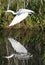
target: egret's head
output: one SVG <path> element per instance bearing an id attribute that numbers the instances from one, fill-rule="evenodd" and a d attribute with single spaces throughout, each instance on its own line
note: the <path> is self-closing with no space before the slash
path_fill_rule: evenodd
<path id="1" fill-rule="evenodd" d="M 39 14 L 34 11 L 30 10 L 29 14 L 33 14 L 37 16 L 39 16 L 37 15 Z"/>
<path id="2" fill-rule="evenodd" d="M 35 14 L 35 12 L 31 10 L 30 9 L 29 14 Z"/>

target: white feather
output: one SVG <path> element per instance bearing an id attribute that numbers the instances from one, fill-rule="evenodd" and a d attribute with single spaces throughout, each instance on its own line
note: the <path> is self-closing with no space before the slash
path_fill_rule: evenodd
<path id="1" fill-rule="evenodd" d="M 20 10 L 15 13 L 15 12 L 11 10 L 7 10 L 6 12 L 10 12 L 15 15 L 17 16 L 15 17 L 14 18 L 10 24 L 9 23 L 9 27 L 17 24 L 18 23 L 19 23 L 27 17 L 29 13 L 30 14 L 35 13 L 34 11 L 27 9 L 20 9 Z"/>
<path id="2" fill-rule="evenodd" d="M 28 16 L 28 13 L 24 13 L 20 15 L 16 15 L 16 17 L 14 17 L 14 18 L 10 24 L 9 26 L 11 26 L 16 25 L 16 24 L 21 22 L 23 20 Z"/>

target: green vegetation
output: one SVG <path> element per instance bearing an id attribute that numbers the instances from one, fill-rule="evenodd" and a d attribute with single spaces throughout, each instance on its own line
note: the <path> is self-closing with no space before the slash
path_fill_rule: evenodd
<path id="1" fill-rule="evenodd" d="M 10 44 L 8 44 L 8 51 L 7 53 L 7 48 L 6 44 L 9 43 L 7 40 L 8 37 L 12 37 L 19 41 L 23 44 L 24 44 L 24 45 L 28 50 L 30 52 L 33 54 L 33 58 L 29 60 L 29 65 L 45 65 L 45 0 L 26 0 L 26 3 L 25 0 L 10 0 L 10 3 L 9 1 L 8 3 L 9 0 L 0 0 L 0 65 L 8 65 L 8 64 L 7 60 L 3 58 L 3 56 L 11 54 L 11 52 L 15 51 L 13 50 L 12 49 L 12 48 Z M 33 15 L 33 14 L 28 16 L 24 21 L 16 25 L 11 28 L 7 28 L 7 27 L 13 19 L 15 17 L 10 13 L 6 13 L 4 12 L 8 9 L 10 9 L 16 12 L 16 11 L 20 9 L 21 8 L 25 8 L 34 10 L 37 14 L 38 15 Z M 13 63 L 13 61 L 11 61 L 12 59 L 9 61 L 12 62 L 12 64 L 10 65 L 14 64 Z M 9 3 L 9 8 L 8 6 Z"/>

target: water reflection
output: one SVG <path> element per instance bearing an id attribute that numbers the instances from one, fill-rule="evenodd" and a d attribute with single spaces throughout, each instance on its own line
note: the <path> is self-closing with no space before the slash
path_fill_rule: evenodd
<path id="1" fill-rule="evenodd" d="M 0 65 L 16 65 L 16 63 L 17 63 L 17 65 L 23 65 L 24 64 L 24 65 L 42 65 L 42 59 L 44 54 L 44 49 L 45 49 L 44 43 L 45 44 L 45 35 L 43 31 L 39 31 L 39 30 L 34 30 L 35 29 L 31 30 L 32 29 L 26 28 L 25 30 L 24 28 L 17 28 L 17 29 L 13 28 L 12 29 L 4 29 L 2 28 L 0 29 Z M 7 61 L 8 60 L 3 58 L 3 56 L 10 55 L 12 53 L 16 52 L 12 49 L 12 46 L 8 43 L 7 39 L 8 37 L 12 37 L 14 38 L 20 42 L 28 49 L 29 52 L 31 52 L 33 54 L 33 58 L 32 59 L 30 59 L 28 61 L 23 61 L 23 62 L 25 62 L 25 64 L 24 63 L 22 63 L 22 61 L 17 60 L 17 62 L 15 61 L 15 58 L 13 58 Z M 24 44 L 24 43 L 26 43 Z M 18 63 L 17 63 L 18 62 Z M 19 63 L 20 62 L 20 63 Z"/>

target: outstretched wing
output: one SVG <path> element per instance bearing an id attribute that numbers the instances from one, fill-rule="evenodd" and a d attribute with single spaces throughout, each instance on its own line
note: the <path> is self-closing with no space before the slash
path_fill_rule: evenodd
<path id="1" fill-rule="evenodd" d="M 9 26 L 11 26 L 16 25 L 16 24 L 21 22 L 23 20 L 28 16 L 28 13 L 24 13 L 20 14 L 15 16 L 17 17 L 14 17 L 14 18 L 10 24 Z"/>
<path id="2" fill-rule="evenodd" d="M 25 47 L 21 44 L 12 38 L 8 38 L 8 40 L 9 40 L 11 44 L 14 49 L 15 50 L 17 51 L 15 52 L 22 53 L 27 53 L 27 51 Z"/>

